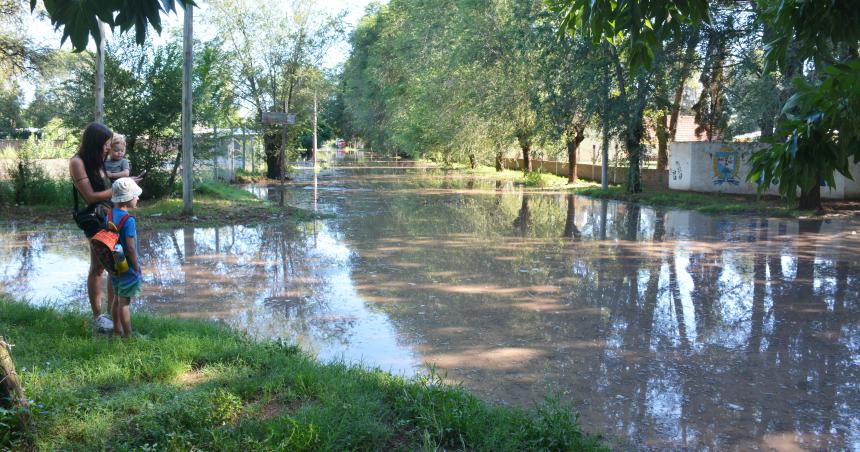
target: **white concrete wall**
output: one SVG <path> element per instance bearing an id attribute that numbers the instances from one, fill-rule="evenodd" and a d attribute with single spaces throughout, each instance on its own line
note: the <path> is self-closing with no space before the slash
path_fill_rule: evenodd
<path id="1" fill-rule="evenodd" d="M 675 142 L 670 144 L 669 179 L 669 188 L 675 190 L 740 194 L 758 194 L 757 185 L 746 180 L 750 171 L 749 158 L 753 151 L 763 145 L 759 143 L 688 142 Z M 860 198 L 860 164 L 854 164 L 851 170 L 857 180 L 852 181 L 837 173 L 835 177 L 836 187 L 822 187 L 821 193 L 823 198 L 835 199 Z M 763 194 L 778 195 L 778 185 L 772 185 Z"/>
<path id="2" fill-rule="evenodd" d="M 678 142 L 670 144 L 669 189 L 738 194 L 757 194 L 756 184 L 745 181 L 750 169 L 748 161 L 749 157 L 759 144 L 749 143 L 693 142 Z M 775 186 L 767 190 L 767 194 L 778 194 Z"/>
<path id="3" fill-rule="evenodd" d="M 692 160 L 691 156 L 693 143 L 685 142 L 675 142 L 670 144 L 668 175 L 669 189 L 691 191 L 691 182 L 692 178 L 691 167 Z"/>
<path id="4" fill-rule="evenodd" d="M 848 179 L 843 176 L 839 175 L 842 179 L 842 185 L 837 180 L 837 188 L 841 185 L 844 187 L 844 199 L 860 199 L 860 162 L 855 162 L 851 167 L 851 174 L 855 177 L 853 181 Z"/>

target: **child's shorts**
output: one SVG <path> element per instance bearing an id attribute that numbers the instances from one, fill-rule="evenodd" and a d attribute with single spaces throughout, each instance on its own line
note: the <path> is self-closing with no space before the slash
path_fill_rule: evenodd
<path id="1" fill-rule="evenodd" d="M 115 294 L 120 297 L 131 298 L 135 298 L 141 296 L 141 282 L 140 277 L 131 281 L 124 281 L 121 279 L 112 277 L 111 281 L 113 288 Z"/>

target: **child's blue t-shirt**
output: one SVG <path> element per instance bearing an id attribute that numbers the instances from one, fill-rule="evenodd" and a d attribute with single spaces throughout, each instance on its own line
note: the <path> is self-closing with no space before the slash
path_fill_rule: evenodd
<path id="1" fill-rule="evenodd" d="M 112 276 L 112 280 L 125 284 L 133 283 L 140 280 L 141 276 L 132 265 L 129 259 L 129 254 L 126 248 L 126 238 L 133 236 L 136 256 L 139 260 L 139 250 L 136 229 L 136 223 L 135 218 L 129 215 L 119 232 L 119 239 L 118 243 L 122 245 L 126 258 L 129 264 L 129 270 L 116 277 Z M 128 213 L 118 208 L 112 208 L 112 216 L 114 223 L 118 225 L 121 220 Z"/>

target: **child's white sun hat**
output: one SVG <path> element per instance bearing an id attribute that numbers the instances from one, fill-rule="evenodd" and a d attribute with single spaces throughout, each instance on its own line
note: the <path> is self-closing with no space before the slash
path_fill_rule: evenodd
<path id="1" fill-rule="evenodd" d="M 114 203 L 118 203 L 131 201 L 133 198 L 138 197 L 142 194 L 142 190 L 132 178 L 128 177 L 122 177 L 113 182 L 111 201 Z"/>

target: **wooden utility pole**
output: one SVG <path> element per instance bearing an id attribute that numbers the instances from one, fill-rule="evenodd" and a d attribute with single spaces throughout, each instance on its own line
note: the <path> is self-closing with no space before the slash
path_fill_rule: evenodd
<path id="1" fill-rule="evenodd" d="M 284 121 L 281 137 L 281 148 L 279 156 L 280 177 L 280 181 L 282 185 L 285 183 L 286 161 L 286 155 L 285 155 L 287 136 L 287 125 L 286 120 Z M 287 97 L 284 101 L 284 107 L 285 117 L 288 117 L 289 113 L 289 100 Z"/>
<path id="2" fill-rule="evenodd" d="M 317 95 L 317 91 L 315 88 L 314 95 L 314 103 L 313 126 L 313 141 L 312 158 L 314 172 L 316 170 L 317 156 L 317 114 L 318 106 Z"/>
<path id="3" fill-rule="evenodd" d="M 192 172 L 193 162 L 192 143 L 193 139 L 192 120 L 192 68 L 193 46 L 193 7 L 189 4 L 185 4 L 184 9 L 183 52 L 182 111 L 182 151 L 183 213 L 187 215 L 193 215 L 192 186 Z"/>
<path id="4" fill-rule="evenodd" d="M 96 63 L 96 72 L 95 91 L 94 122 L 104 124 L 104 94 L 105 72 L 105 25 L 102 21 L 97 19 L 100 38 L 97 48 Z"/>
<path id="5" fill-rule="evenodd" d="M 608 189 L 608 175 L 609 153 L 609 141 L 608 118 L 608 113 L 605 108 L 602 114 L 602 150 L 601 155 L 602 159 L 601 172 L 601 189 Z M 604 69 L 603 80 L 603 101 L 608 104 L 609 100 L 609 85 L 610 81 L 609 66 L 608 61 Z M 606 45 L 604 42 L 604 55 L 607 55 Z"/>
<path id="6" fill-rule="evenodd" d="M 241 145 L 242 152 L 242 170 L 247 171 L 246 145 L 246 134 L 244 122 L 241 126 L 242 140 L 242 147 Z"/>
<path id="7" fill-rule="evenodd" d="M 230 167 L 230 171 L 229 180 L 231 183 L 235 181 L 235 140 L 232 134 L 234 129 L 231 127 L 230 145 L 229 149 Z"/>

